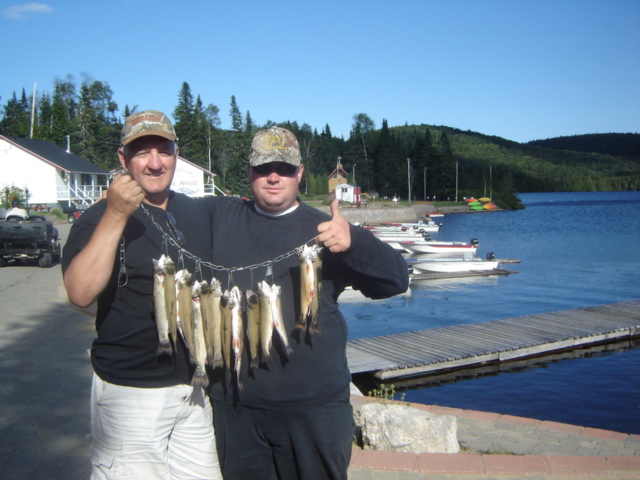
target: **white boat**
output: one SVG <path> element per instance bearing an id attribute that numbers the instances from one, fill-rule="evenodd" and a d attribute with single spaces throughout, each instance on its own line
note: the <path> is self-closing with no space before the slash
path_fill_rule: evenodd
<path id="1" fill-rule="evenodd" d="M 390 222 L 381 223 L 381 227 L 391 227 L 408 229 L 412 229 L 418 231 L 419 233 L 430 232 L 430 233 L 439 232 L 440 227 L 442 226 L 442 223 L 437 224 L 431 220 L 418 220 L 420 221 L 409 223 L 388 223 Z"/>
<path id="2" fill-rule="evenodd" d="M 448 259 L 437 259 L 413 263 L 412 265 L 414 273 L 432 273 L 436 272 L 441 273 L 466 272 L 473 271 L 488 271 L 500 268 L 500 262 L 497 260 L 484 260 L 476 258 L 471 260 L 467 259 Z"/>
<path id="3" fill-rule="evenodd" d="M 478 243 L 477 239 L 471 239 L 469 243 L 463 242 L 458 242 L 418 240 L 412 241 L 408 240 L 402 241 L 403 240 L 398 241 L 399 246 L 405 250 L 411 253 L 475 253 L 478 247 Z"/>

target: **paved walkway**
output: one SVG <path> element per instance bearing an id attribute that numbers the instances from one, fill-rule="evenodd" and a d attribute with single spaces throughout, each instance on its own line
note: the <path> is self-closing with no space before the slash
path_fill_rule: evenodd
<path id="1" fill-rule="evenodd" d="M 94 337 L 93 320 L 87 313 L 69 306 L 62 283 L 59 264 L 48 270 L 30 265 L 0 268 L 0 435 L 0 480 L 85 480 L 89 478 L 89 401 L 91 370 L 87 352 Z M 465 453 L 453 454 L 421 454 L 365 451 L 354 448 L 349 480 L 527 480 L 640 479 L 640 436 L 495 414 L 421 405 L 413 405 L 433 412 L 456 415 L 458 424 L 458 438 Z M 66 238 L 70 225 L 60 224 L 61 237 Z M 364 399 L 352 396 L 355 407 Z"/>

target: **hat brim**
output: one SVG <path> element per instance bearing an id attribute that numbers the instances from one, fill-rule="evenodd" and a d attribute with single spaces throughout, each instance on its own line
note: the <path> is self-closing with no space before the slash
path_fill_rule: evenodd
<path id="1" fill-rule="evenodd" d="M 177 137 L 169 133 L 160 131 L 152 130 L 146 130 L 133 135 L 131 135 L 121 142 L 123 146 L 128 144 L 135 140 L 144 136 L 159 136 L 167 139 L 172 141 L 176 141 Z"/>
<path id="2" fill-rule="evenodd" d="M 298 167 L 300 164 L 300 160 L 286 155 L 271 154 L 269 155 L 264 155 L 256 156 L 250 159 L 250 166 L 254 167 L 269 163 L 276 162 L 281 162 L 289 164 Z"/>

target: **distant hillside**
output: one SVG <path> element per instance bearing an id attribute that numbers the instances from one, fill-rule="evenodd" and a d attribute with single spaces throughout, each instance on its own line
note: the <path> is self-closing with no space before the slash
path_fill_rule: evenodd
<path id="1" fill-rule="evenodd" d="M 578 152 L 597 153 L 608 155 L 628 157 L 636 160 L 640 160 L 640 134 L 634 133 L 610 133 L 606 134 L 591 134 L 559 137 L 543 140 L 539 140 L 528 142 L 527 145 L 532 145 L 561 150 L 570 150 Z"/>
<path id="2" fill-rule="evenodd" d="M 442 126 L 423 125 L 394 127 L 393 131 L 400 141 L 417 137 L 428 128 L 436 143 L 445 131 L 455 159 L 459 162 L 460 189 L 464 191 L 478 191 L 490 182 L 500 190 L 520 192 L 555 191 L 605 191 L 640 190 L 640 134 L 595 134 L 544 140 L 523 144 L 494 136 Z M 553 148 L 549 145 L 564 146 Z M 611 152 L 625 152 L 617 154 Z"/>

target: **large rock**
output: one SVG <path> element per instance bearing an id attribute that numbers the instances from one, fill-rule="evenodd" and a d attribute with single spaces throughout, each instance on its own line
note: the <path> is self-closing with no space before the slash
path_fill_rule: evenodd
<path id="1" fill-rule="evenodd" d="M 408 406 L 368 403 L 361 407 L 360 416 L 364 449 L 417 453 L 458 453 L 460 449 L 457 437 L 457 424 L 456 417 L 449 415 L 436 415 Z"/>

